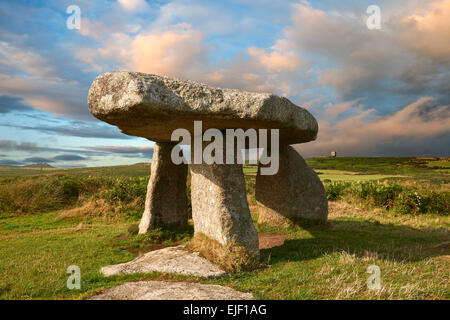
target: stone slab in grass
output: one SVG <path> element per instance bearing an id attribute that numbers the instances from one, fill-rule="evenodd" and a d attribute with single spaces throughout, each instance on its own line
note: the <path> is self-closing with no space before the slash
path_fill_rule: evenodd
<path id="1" fill-rule="evenodd" d="M 107 289 L 101 293 L 91 297 L 90 300 L 252 300 L 254 296 L 250 293 L 245 293 L 234 290 L 230 288 L 217 285 L 210 285 L 194 283 L 158 281 L 140 281 L 136 282 L 129 282 Z"/>
<path id="2" fill-rule="evenodd" d="M 146 273 L 156 272 L 171 273 L 186 275 L 190 275 L 207 278 L 212 278 L 225 275 L 227 273 L 196 253 L 185 250 L 184 245 L 179 246 L 166 248 L 149 252 L 140 257 L 128 262 L 115 265 L 106 266 L 101 269 L 101 273 L 106 276 L 110 276 L 123 274 Z"/>

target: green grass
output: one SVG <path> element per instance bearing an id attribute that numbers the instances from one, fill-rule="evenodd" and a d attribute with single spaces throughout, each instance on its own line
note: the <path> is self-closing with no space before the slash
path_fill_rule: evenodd
<path id="1" fill-rule="evenodd" d="M 449 240 L 449 218 L 428 215 L 404 217 L 378 211 L 370 212 L 362 211 L 339 202 L 334 205 L 346 207 L 332 210 L 330 224 L 323 226 L 305 225 L 282 229 L 258 225 L 259 231 L 288 234 L 288 239 L 283 246 L 261 251 L 261 258 L 264 265 L 256 271 L 236 273 L 229 277 L 216 280 L 203 280 L 195 278 L 158 274 L 124 276 L 105 278 L 98 271 L 103 266 L 132 260 L 134 256 L 128 248 L 141 247 L 155 242 L 163 242 L 167 245 L 188 240 L 189 232 L 180 239 L 168 237 L 146 239 L 136 235 L 120 241 L 117 237 L 126 233 L 132 222 L 119 219 L 108 222 L 98 218 L 87 221 L 80 218 L 70 219 L 61 218 L 57 213 L 3 217 L 0 221 L 0 299 L 43 299 L 84 298 L 98 290 L 131 280 L 150 279 L 166 279 L 196 281 L 226 285 L 239 290 L 253 292 L 258 299 L 376 299 L 382 298 L 399 299 L 449 299 L 449 276 L 450 264 L 448 247 L 439 249 L 434 246 Z M 382 289 L 379 293 L 368 290 L 365 285 L 368 276 L 365 272 L 370 264 L 379 265 L 382 273 Z M 66 289 L 67 267 L 74 264 L 80 266 L 82 277 L 82 290 L 71 290 Z"/>
<path id="2" fill-rule="evenodd" d="M 135 177 L 148 175 L 150 170 L 150 164 L 146 163 L 138 163 L 140 164 L 116 166 L 97 167 L 66 169 L 56 168 L 45 168 L 41 169 L 32 167 L 4 166 L 0 166 L 0 177 L 5 177 L 9 178 L 13 177 L 30 176 L 36 176 L 52 174 L 64 174 L 76 177 L 87 176 L 92 175 L 96 176 L 119 177 Z"/>
<path id="3" fill-rule="evenodd" d="M 447 160 L 434 160 L 426 162 L 426 165 L 430 167 L 432 167 L 438 169 L 449 169 L 450 167 L 450 162 L 447 158 Z"/>
<path id="4" fill-rule="evenodd" d="M 245 175 L 256 175 L 258 170 L 257 169 L 257 165 L 244 165 L 243 170 Z"/>
<path id="5" fill-rule="evenodd" d="M 287 234 L 285 245 L 261 251 L 262 266 L 255 271 L 235 273 L 228 277 L 214 280 L 154 273 L 105 278 L 99 272 L 101 266 L 129 261 L 135 257 L 133 253 L 188 241 L 192 235 L 192 224 L 184 230 L 154 230 L 146 235 L 136 235 L 136 227 L 142 211 L 149 171 L 149 164 L 112 167 L 73 169 L 46 169 L 41 172 L 28 168 L 9 167 L 8 172 L 0 168 L 0 241 L 0 299 L 74 299 L 85 298 L 99 290 L 132 280 L 155 279 L 193 281 L 226 285 L 242 291 L 252 292 L 256 298 L 267 299 L 450 299 L 450 247 L 441 244 L 450 240 L 450 216 L 445 208 L 435 213 L 421 212 L 417 205 L 415 191 L 421 196 L 436 193 L 438 198 L 448 191 L 448 176 L 442 171 L 449 159 L 385 158 L 316 158 L 307 160 L 323 180 L 328 179 L 334 181 L 326 184 L 328 195 L 333 194 L 329 186 L 344 184 L 337 201 L 330 201 L 330 222 L 325 225 L 302 223 L 296 226 L 283 228 L 256 225 L 259 232 Z M 369 291 L 366 286 L 366 268 L 373 263 L 381 268 L 382 291 Z M 66 289 L 67 267 L 74 264 L 80 266 L 82 277 L 82 290 Z M 255 166 L 244 167 L 251 208 L 254 201 Z M 402 211 L 382 205 L 390 198 L 404 205 Z M 411 198 L 398 198 L 403 193 Z"/>
<path id="6" fill-rule="evenodd" d="M 389 178 L 395 178 L 398 176 L 404 180 L 409 179 L 413 179 L 417 181 L 424 181 L 436 183 L 450 183 L 450 172 L 448 168 L 450 165 L 450 158 L 366 158 L 346 157 L 339 157 L 335 158 L 327 157 L 322 158 L 314 158 L 306 159 L 307 163 L 316 171 L 329 170 L 336 170 L 354 172 L 360 175 L 379 175 L 392 176 Z"/>
<path id="7" fill-rule="evenodd" d="M 406 178 L 409 176 L 401 175 L 394 175 L 372 174 L 363 174 L 356 172 L 352 171 L 334 170 L 321 169 L 316 171 L 322 181 L 326 181 L 328 180 L 332 182 L 339 181 L 367 181 L 388 179 L 397 178 Z"/>
<path id="8" fill-rule="evenodd" d="M 377 299 L 381 298 L 404 299 L 449 298 L 449 266 L 448 259 L 441 256 L 447 252 L 432 249 L 434 245 L 448 239 L 448 230 L 429 228 L 423 225 L 419 228 L 397 221 L 392 216 L 381 223 L 375 214 L 360 218 L 348 217 L 338 217 L 330 219 L 330 226 L 305 226 L 288 229 L 289 238 L 283 246 L 262 251 L 262 260 L 268 261 L 269 267 L 255 273 L 237 275 L 229 279 L 216 282 L 226 285 L 231 285 L 237 289 L 254 292 L 258 298 L 267 299 Z M 368 265 L 376 264 L 381 268 L 382 280 L 382 292 L 375 292 L 368 290 L 365 284 L 368 276 L 366 272 Z M 426 218 L 420 222 L 427 225 Z"/>

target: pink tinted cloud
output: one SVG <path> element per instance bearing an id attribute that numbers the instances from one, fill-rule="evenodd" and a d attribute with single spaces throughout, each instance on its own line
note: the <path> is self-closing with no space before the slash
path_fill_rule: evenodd
<path id="1" fill-rule="evenodd" d="M 403 18 L 399 26 L 400 32 L 398 36 L 404 45 L 422 55 L 429 57 L 437 62 L 450 63 L 450 0 L 429 1 L 427 10 L 417 10 L 418 12 L 407 17 Z"/>
<path id="2" fill-rule="evenodd" d="M 373 31 L 366 28 L 363 13 L 354 15 L 345 11 L 335 13 L 314 8 L 311 4 L 305 1 L 293 5 L 292 24 L 285 29 L 285 39 L 292 48 L 296 48 L 302 57 L 309 56 L 309 64 L 318 61 L 315 57 L 326 57 L 330 67 L 320 71 L 319 84 L 332 87 L 341 98 L 355 98 L 365 92 L 380 90 L 402 93 L 423 93 L 434 83 L 442 83 L 440 76 L 441 68 L 450 63 L 450 19 L 450 0 L 437 0 L 417 3 L 413 8 L 405 11 L 382 8 L 382 31 Z M 398 1 L 397 6 L 403 5 Z"/>
<path id="3" fill-rule="evenodd" d="M 372 150 L 388 149 L 400 141 L 404 144 L 410 142 L 409 148 L 414 151 L 412 146 L 420 147 L 419 140 L 424 144 L 434 139 L 445 137 L 450 141 L 450 105 L 437 105 L 435 99 L 431 97 L 423 97 L 406 106 L 394 114 L 385 116 L 374 116 L 374 109 L 369 109 L 355 116 L 345 119 L 334 124 L 326 121 L 319 121 L 319 132 L 317 141 L 296 146 L 307 156 L 328 155 L 331 151 L 335 150 L 344 155 L 356 155 L 373 154 Z"/>
<path id="4" fill-rule="evenodd" d="M 261 48 L 253 47 L 248 48 L 247 52 L 255 61 L 264 67 L 267 71 L 272 72 L 295 71 L 299 69 L 302 63 L 300 58 L 297 52 L 292 50 L 281 50 L 274 45 L 271 52 Z"/>
<path id="5" fill-rule="evenodd" d="M 44 79 L 35 77 L 13 76 L 0 74 L 0 95 L 10 95 L 22 98 L 27 104 L 36 109 L 53 113 L 60 116 L 65 116 L 82 119 L 92 119 L 86 106 L 84 101 L 79 97 L 83 97 L 86 93 L 85 89 L 75 81 L 65 81 L 58 79 Z"/>
<path id="6" fill-rule="evenodd" d="M 203 43 L 203 35 L 201 32 L 194 30 L 187 24 L 180 24 L 163 31 L 156 31 L 145 34 L 138 34 L 131 42 L 131 48 L 130 52 L 133 68 L 137 71 L 172 76 L 184 76 L 190 73 L 190 70 L 196 67 L 202 66 L 206 61 L 205 53 L 206 49 Z"/>
<path id="7" fill-rule="evenodd" d="M 357 104 L 361 99 L 355 99 L 355 100 L 343 102 L 329 106 L 324 112 L 324 114 L 333 118 L 335 118 L 339 115 L 346 111 L 351 107 Z"/>
<path id="8" fill-rule="evenodd" d="M 146 1 L 144 0 L 118 0 L 118 2 L 122 8 L 126 11 L 134 12 L 139 11 L 145 10 L 149 8 L 149 7 Z"/>

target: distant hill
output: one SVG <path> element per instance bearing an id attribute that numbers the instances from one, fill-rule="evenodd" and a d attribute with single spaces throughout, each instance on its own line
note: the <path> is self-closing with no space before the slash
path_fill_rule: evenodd
<path id="1" fill-rule="evenodd" d="M 34 163 L 36 164 L 32 164 L 23 166 L 23 167 L 32 168 L 55 168 L 47 163 Z"/>

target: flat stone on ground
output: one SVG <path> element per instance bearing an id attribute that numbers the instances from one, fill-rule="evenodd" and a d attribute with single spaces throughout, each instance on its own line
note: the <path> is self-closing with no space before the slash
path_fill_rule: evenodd
<path id="1" fill-rule="evenodd" d="M 217 285 L 210 285 L 194 283 L 159 281 L 140 281 L 138 282 L 128 282 L 118 286 L 110 288 L 99 294 L 92 296 L 90 300 L 252 300 L 254 296 L 250 293 L 244 293 L 236 291 L 230 288 Z"/>
<path id="2" fill-rule="evenodd" d="M 226 274 L 225 272 L 198 254 L 185 250 L 183 245 L 166 248 L 149 252 L 140 257 L 128 262 L 115 265 L 106 266 L 101 269 L 101 273 L 106 276 L 125 274 L 158 272 L 197 276 L 206 278 L 210 278 L 222 276 Z"/>

